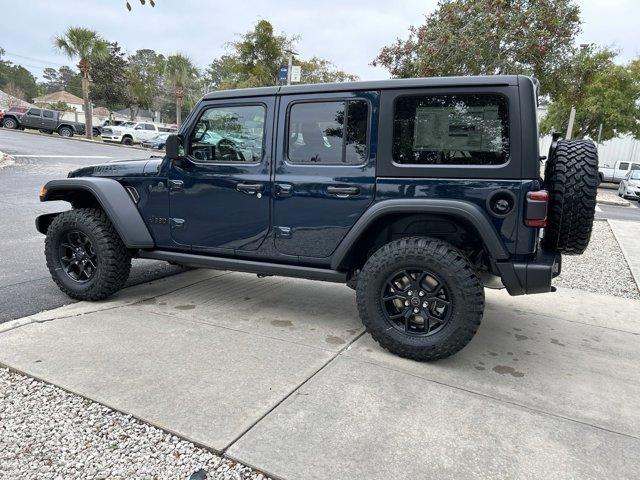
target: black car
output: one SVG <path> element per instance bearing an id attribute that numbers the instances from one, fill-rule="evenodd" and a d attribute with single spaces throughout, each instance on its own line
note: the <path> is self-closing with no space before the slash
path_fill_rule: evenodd
<path id="1" fill-rule="evenodd" d="M 141 144 L 143 147 L 155 149 L 164 149 L 165 147 L 166 140 L 170 133 L 159 133 L 159 134 L 146 141 L 142 142 Z"/>
<path id="2" fill-rule="evenodd" d="M 505 287 L 511 296 L 553 291 L 552 278 L 560 273 L 561 254 L 582 254 L 589 243 L 596 203 L 597 151 L 592 141 L 555 138 L 541 179 L 537 121 L 537 83 L 526 75 L 414 79 L 258 88 L 209 93 L 197 104 L 177 134 L 167 137 L 165 158 L 108 163 L 72 171 L 67 179 L 49 181 L 41 190 L 40 201 L 66 200 L 74 207 L 69 211 L 38 216 L 37 229 L 46 235 L 45 256 L 54 280 L 64 292 L 76 299 L 95 300 L 106 298 L 126 284 L 132 257 L 157 259 L 184 265 L 345 283 L 355 289 L 357 305 L 362 321 L 375 340 L 395 354 L 419 360 L 435 360 L 454 354 L 469 342 L 479 327 L 484 308 L 484 286 Z"/>

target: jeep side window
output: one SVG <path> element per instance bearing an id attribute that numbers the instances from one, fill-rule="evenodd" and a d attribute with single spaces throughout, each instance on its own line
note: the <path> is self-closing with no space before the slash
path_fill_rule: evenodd
<path id="1" fill-rule="evenodd" d="M 619 170 L 628 170 L 629 166 L 629 163 L 627 162 L 621 162 L 619 165 Z"/>
<path id="2" fill-rule="evenodd" d="M 43 114 L 44 118 L 49 118 L 53 119 L 54 117 L 54 112 L 49 110 L 43 110 Z"/>
<path id="3" fill-rule="evenodd" d="M 448 94 L 444 95 L 417 95 L 399 97 L 395 106 L 393 124 L 393 160 L 398 164 L 431 165 L 498 165 L 506 163 L 509 159 L 508 101 L 504 96 L 493 94 Z"/>
<path id="4" fill-rule="evenodd" d="M 41 110 L 36 108 L 33 108 L 28 111 L 28 115 L 33 116 L 41 116 Z"/>
<path id="5" fill-rule="evenodd" d="M 367 153 L 367 132 L 369 112 L 368 102 L 362 100 L 352 100 L 335 102 L 309 102 L 293 104 L 290 110 L 288 133 L 288 158 L 292 163 L 334 165 L 344 164 L 355 165 L 363 163 Z M 345 122 L 345 107 L 347 112 Z"/>
<path id="6" fill-rule="evenodd" d="M 201 162 L 260 162 L 263 156 L 264 128 L 266 113 L 265 105 L 245 105 L 241 106 L 230 106 L 212 107 L 205 110 L 196 124 L 189 139 L 189 153 L 197 160 Z"/>

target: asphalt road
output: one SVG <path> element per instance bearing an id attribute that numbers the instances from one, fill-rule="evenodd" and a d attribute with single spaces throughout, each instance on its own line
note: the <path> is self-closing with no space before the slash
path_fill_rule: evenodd
<path id="1" fill-rule="evenodd" d="M 44 260 L 44 236 L 35 230 L 34 219 L 38 214 L 66 210 L 70 207 L 66 202 L 39 202 L 38 195 L 39 187 L 49 180 L 66 177 L 69 171 L 87 165 L 125 159 L 149 158 L 150 153 L 144 150 L 65 139 L 55 135 L 48 136 L 32 134 L 0 128 L 0 150 L 15 157 L 16 164 L 0 169 L 0 323 L 71 303 L 72 299 L 60 292 L 51 279 Z M 162 262 L 135 259 L 128 285 L 145 282 L 182 271 L 182 269 Z"/>

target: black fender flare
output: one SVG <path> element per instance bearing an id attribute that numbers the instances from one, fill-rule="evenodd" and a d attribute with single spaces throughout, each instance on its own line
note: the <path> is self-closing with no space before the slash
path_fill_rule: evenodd
<path id="1" fill-rule="evenodd" d="M 110 219 L 123 242 L 129 249 L 154 248 L 154 241 L 141 215 L 129 194 L 121 184 L 114 179 L 104 178 L 84 177 L 86 178 L 70 178 L 50 181 L 44 187 L 46 193 L 40 197 L 41 202 L 58 200 L 69 201 L 70 194 L 76 191 L 85 191 L 91 193 Z M 46 234 L 47 227 L 58 213 L 42 215 L 36 218 L 36 227 L 40 233 Z"/>
<path id="2" fill-rule="evenodd" d="M 381 201 L 372 205 L 359 219 L 349 231 L 333 253 L 331 261 L 331 268 L 337 271 L 350 249 L 373 221 L 385 215 L 395 213 L 428 213 L 446 215 L 465 220 L 477 230 L 490 256 L 495 260 L 505 260 L 509 258 L 509 254 L 492 223 L 482 209 L 473 203 L 461 200 L 427 199 L 398 199 Z"/>

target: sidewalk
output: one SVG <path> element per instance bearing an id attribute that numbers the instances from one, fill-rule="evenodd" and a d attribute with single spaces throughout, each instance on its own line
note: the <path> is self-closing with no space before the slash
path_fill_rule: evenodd
<path id="1" fill-rule="evenodd" d="M 346 286 L 237 273 L 194 270 L 150 284 L 129 288 L 107 302 L 77 304 L 5 324 L 0 336 L 0 363 L 45 380 L 139 418 L 281 479 L 527 478 L 640 478 L 640 339 L 639 302 L 562 289 L 555 294 L 511 297 L 501 291 L 487 291 L 487 309 L 481 328 L 470 345 L 454 357 L 427 365 L 390 355 L 364 334 L 355 308 L 353 292 Z"/>
<path id="2" fill-rule="evenodd" d="M 637 285 L 640 289 L 640 222 L 635 222 L 616 220 L 608 220 L 611 228 L 619 244 L 627 262 Z"/>

